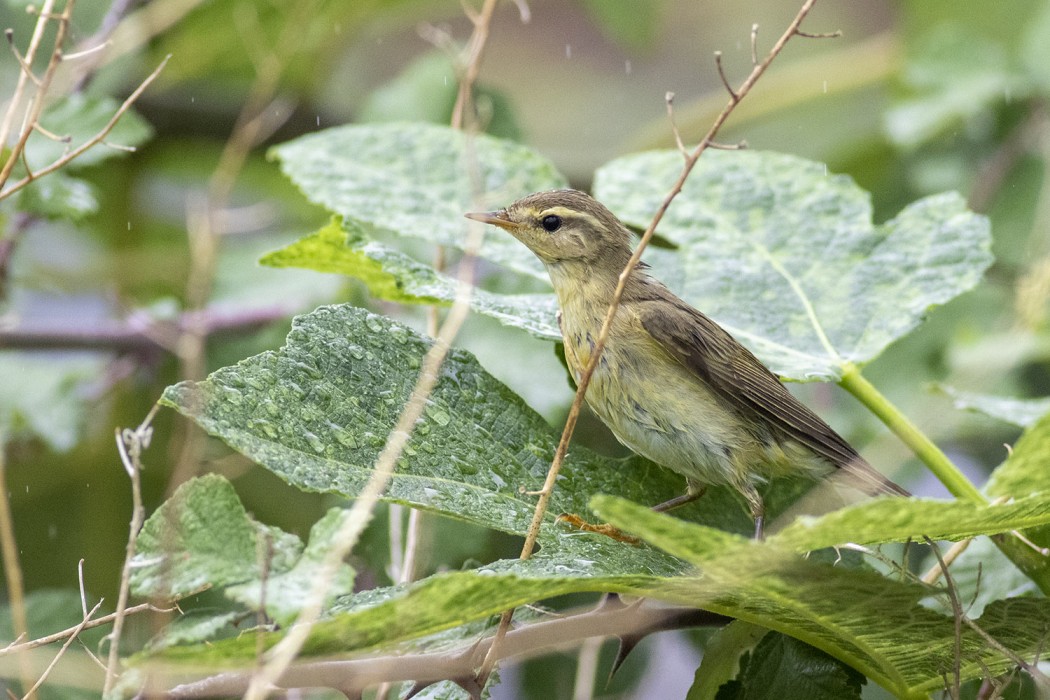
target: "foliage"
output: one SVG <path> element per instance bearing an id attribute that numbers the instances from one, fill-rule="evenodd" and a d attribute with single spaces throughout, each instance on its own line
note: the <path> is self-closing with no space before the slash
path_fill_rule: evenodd
<path id="1" fill-rule="evenodd" d="M 794 41 L 760 85 L 781 96 L 748 95 L 721 138 L 748 138 L 748 150 L 707 150 L 664 216 L 644 257 L 652 274 L 729 329 L 883 470 L 908 460 L 885 427 L 937 440 L 949 469 L 982 489 L 974 501 L 937 499 L 914 461 L 893 476 L 921 495 L 843 505 L 827 486 L 784 480 L 763 486 L 772 523 L 765 541 L 750 540 L 751 522 L 737 494 L 719 486 L 669 516 L 647 508 L 682 493 L 683 482 L 670 471 L 621 450 L 585 414 L 541 522 L 535 555 L 516 558 L 556 448 L 571 392 L 558 359 L 557 305 L 542 265 L 509 235 L 488 229 L 473 264 L 466 212 L 499 208 L 528 192 L 571 185 L 589 190 L 633 229 L 644 230 L 680 172 L 683 154 L 673 147 L 630 153 L 627 145 L 656 130 L 670 147 L 662 94 L 681 87 L 662 51 L 683 65 L 679 44 L 722 47 L 724 36 L 698 36 L 684 5 L 583 0 L 557 7 L 531 3 L 540 31 L 501 26 L 521 9 L 501 3 L 471 114 L 486 134 L 448 128 L 463 74 L 449 48 L 465 35 L 459 6 L 420 0 L 250 4 L 188 2 L 153 38 L 128 40 L 153 7 L 77 7 L 74 39 L 111 36 L 119 51 L 82 70 L 66 61 L 11 181 L 46 167 L 101 132 L 131 89 L 128 66 L 147 74 L 168 52 L 175 55 L 160 79 L 97 146 L 9 198 L 1 234 L 0 464 L 30 594 L 0 614 L 2 639 L 14 639 L 25 606 L 33 639 L 81 621 L 74 562 L 86 557 L 86 596 L 99 589 L 113 602 L 127 524 L 126 481 L 112 450 L 113 425 L 136 424 L 161 392 L 152 446 L 140 456 L 147 513 L 128 566 L 132 597 L 182 609 L 148 622 L 129 618 L 118 650 L 123 674 L 112 696 L 137 693 L 149 677 L 159 688 L 217 681 L 239 696 L 262 657 L 287 637 L 351 517 L 346 502 L 361 495 L 434 346 L 422 316 L 439 321 L 469 281 L 471 320 L 449 350 L 370 525 L 348 560 L 340 561 L 296 662 L 309 673 L 335 663 L 350 684 L 381 669 L 451 668 L 419 697 L 462 697 L 501 613 L 516 606 L 513 644 L 565 619 L 586 633 L 605 610 L 578 611 L 608 593 L 735 619 L 701 641 L 705 654 L 687 697 L 701 699 L 921 697 L 1005 681 L 1047 645 L 1050 529 L 1046 340 L 1050 269 L 1036 235 L 1046 224 L 1045 150 L 1050 10 L 1017 0 L 967 15 L 947 0 L 902 6 L 891 40 L 872 42 L 878 61 L 852 63 L 831 43 Z M 49 682 L 91 696 L 106 682 L 74 645 Z M 710 96 L 675 106 L 687 145 L 727 98 L 712 67 Z M 723 48 L 729 83 L 750 61 L 745 18 L 735 9 L 710 26 L 743 38 Z M 543 667 L 508 692 L 525 697 L 566 696 L 548 654 L 524 663 Z M 425 513 L 415 574 L 404 569 L 400 506 Z M 657 667 L 661 659 L 640 646 L 608 691 L 653 695 L 631 665 Z M 818 382 L 849 382 L 862 371 L 874 388 L 853 406 Z M 612 524 L 636 544 L 571 529 L 561 514 Z M 951 543 L 968 543 L 945 578 L 920 577 Z M 2 9 L 21 51 L 36 19 Z M 1028 668 L 1016 697 L 1035 698 L 1047 679 Z M 817 13 L 805 21 L 810 31 L 854 20 Z M 631 645 L 647 633 L 594 627 Z M 778 20 L 764 18 L 755 51 L 761 53 Z M 529 406 L 539 394 L 560 420 L 553 423 Z M 818 72 L 837 57 L 855 76 Z M 26 668 L 12 662 L 4 677 L 26 684 Z M 434 46 L 415 46 L 420 17 Z M 612 100 L 622 77 L 638 92 Z M 84 556 L 89 539 L 110 557 Z M 18 66 L 0 80 L 10 94 Z"/>

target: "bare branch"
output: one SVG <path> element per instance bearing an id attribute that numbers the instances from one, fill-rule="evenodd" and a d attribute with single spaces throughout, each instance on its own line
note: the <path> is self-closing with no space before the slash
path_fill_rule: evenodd
<path id="1" fill-rule="evenodd" d="M 171 57 L 169 54 L 159 65 L 131 94 L 122 104 L 103 128 L 96 134 L 92 138 L 34 174 L 27 176 L 0 192 L 0 202 L 26 186 L 34 180 L 49 174 L 63 167 L 96 145 L 103 142 L 105 138 L 113 129 L 121 118 L 154 80 L 158 77 Z M 6 182 L 6 177 L 0 172 L 0 183 Z M 27 134 L 32 130 L 27 130 Z M 22 144 L 24 150 L 24 140 Z"/>
<path id="2" fill-rule="evenodd" d="M 47 18 L 53 17 L 58 20 L 52 53 L 42 78 L 39 82 L 36 93 L 27 111 L 18 141 L 12 148 L 10 155 L 0 171 L 0 189 L 6 184 L 16 164 L 22 156 L 29 137 L 33 131 L 33 125 L 38 121 L 43 109 L 49 88 L 62 58 L 62 47 L 65 41 L 75 0 L 68 0 L 62 15 L 52 15 L 48 9 L 53 3 L 46 3 L 37 26 L 42 31 L 41 23 Z M 26 60 L 31 63 L 33 57 L 27 52 Z M 6 139 L 6 131 L 0 127 L 2 134 Z M 9 110 L 16 109 L 14 100 Z M 20 75 L 25 75 L 24 70 Z M 0 142 L 1 146 L 6 142 Z"/>
<path id="3" fill-rule="evenodd" d="M 98 609 L 102 604 L 101 599 L 92 609 L 85 614 L 80 624 L 75 628 L 73 633 L 68 638 L 33 686 L 25 693 L 24 698 L 31 698 L 34 694 L 43 684 L 55 666 L 75 639 L 85 627 L 91 617 Z"/>
<path id="4" fill-rule="evenodd" d="M 758 63 L 758 57 L 757 44 L 759 24 L 753 23 L 751 30 L 750 41 L 752 66 L 756 66 Z"/>
<path id="5" fill-rule="evenodd" d="M 509 631 L 499 646 L 497 660 L 529 657 L 558 650 L 572 649 L 586 639 L 619 636 L 643 637 L 654 632 L 703 626 L 721 626 L 729 622 L 730 618 L 697 609 L 666 605 L 645 599 L 635 606 L 603 604 L 585 611 L 560 615 Z M 477 663 L 492 649 L 493 637 L 444 652 L 395 654 L 349 659 L 301 663 L 290 666 L 274 683 L 283 690 L 304 687 L 327 687 L 336 689 L 351 697 L 359 697 L 364 690 L 385 682 L 414 682 L 419 689 L 438 681 L 453 679 L 471 680 Z M 169 698 L 190 698 L 243 695 L 248 687 L 250 670 L 222 674 L 197 681 L 185 682 L 166 693 Z M 163 668 L 153 667 L 149 671 L 162 674 Z"/>
<path id="6" fill-rule="evenodd" d="M 656 228 L 674 199 L 678 195 L 703 152 L 707 149 L 734 108 L 748 93 L 793 36 L 817 0 L 805 0 L 798 13 L 761 63 L 755 65 L 738 90 L 733 90 L 728 84 L 719 61 L 719 72 L 732 98 L 717 117 L 705 136 L 686 160 L 681 173 L 661 204 L 620 276 L 587 365 L 578 380 L 576 393 L 568 415 L 553 459 L 539 496 L 520 557 L 527 560 L 534 551 L 543 519 L 575 429 L 587 389 L 600 359 L 629 276 L 638 263 Z M 493 643 L 493 649 L 498 648 L 510 625 L 511 614 L 504 612 Z M 494 665 L 496 653 L 492 652 L 479 670 L 479 678 L 485 681 Z"/>
<path id="7" fill-rule="evenodd" d="M 136 550 L 137 537 L 145 519 L 145 509 L 143 505 L 141 489 L 141 453 L 149 446 L 152 436 L 152 419 L 159 407 L 159 403 L 155 403 L 136 430 L 116 429 L 116 442 L 121 461 L 131 480 L 133 507 L 125 558 L 122 569 L 118 598 L 110 640 L 109 653 L 103 695 L 109 695 L 117 676 L 116 672 L 119 659 L 119 645 L 126 613 L 130 584 L 131 566 Z"/>
<path id="8" fill-rule="evenodd" d="M 14 117 L 20 106 L 27 83 L 31 77 L 35 84 L 39 85 L 32 73 L 23 69 L 20 74 L 6 112 L 0 125 L 0 147 L 6 146 L 10 132 L 14 122 Z M 31 65 L 34 60 L 45 30 L 47 22 L 42 16 L 35 25 L 24 59 L 19 54 L 18 59 L 21 64 Z M 45 0 L 42 10 L 49 13 L 55 4 L 55 0 Z M 13 33 L 9 29 L 6 34 L 13 47 Z"/>
<path id="9" fill-rule="evenodd" d="M 665 100 L 667 108 L 667 112 L 678 151 L 688 160 L 689 153 L 684 144 L 679 130 L 674 117 L 673 101 L 676 94 L 670 91 L 665 94 Z"/>
<path id="10" fill-rule="evenodd" d="M 733 103 L 739 102 L 740 97 L 732 87 L 725 73 L 722 61 L 722 51 L 715 51 L 714 55 L 718 73 L 724 87 L 729 94 Z"/>
<path id="11" fill-rule="evenodd" d="M 18 50 L 14 40 L 14 32 L 11 28 L 5 30 L 5 36 L 9 44 L 10 49 L 21 67 L 24 75 L 39 88 L 40 81 L 33 72 L 31 67 L 27 61 Z"/>
<path id="12" fill-rule="evenodd" d="M 0 649 L 0 656 L 16 653 L 49 645 L 66 639 L 74 635 L 80 627 L 79 623 L 78 625 L 50 635 L 29 641 L 10 644 Z M 172 612 L 174 608 L 168 609 L 157 607 L 148 603 L 127 608 L 124 612 L 125 616 L 150 611 L 164 613 Z M 89 629 L 110 624 L 117 618 L 116 612 L 105 616 L 92 619 L 83 625 L 83 629 Z"/>
<path id="13" fill-rule="evenodd" d="M 818 39 L 823 39 L 838 38 L 842 36 L 841 29 L 834 32 L 824 33 L 811 33 L 805 32 L 796 28 L 795 35 L 805 38 Z"/>
<path id="14" fill-rule="evenodd" d="M 749 147 L 747 141 L 741 141 L 736 144 L 726 144 L 710 141 L 706 144 L 710 148 L 718 150 L 745 150 Z"/>

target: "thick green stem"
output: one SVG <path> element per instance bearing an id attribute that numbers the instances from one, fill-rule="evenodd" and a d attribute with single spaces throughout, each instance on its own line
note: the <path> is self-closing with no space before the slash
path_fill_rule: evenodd
<path id="1" fill-rule="evenodd" d="M 927 466 L 934 475 L 958 498 L 986 506 L 989 501 L 957 468 L 942 451 L 883 395 L 861 375 L 859 368 L 850 363 L 845 366 L 840 385 L 856 397 L 899 437 Z M 1037 552 L 1019 538 L 1008 535 L 998 535 L 991 537 L 1002 552 L 1030 578 L 1034 581 L 1044 594 L 1050 595 L 1050 567 L 1045 556 Z"/>
<path id="2" fill-rule="evenodd" d="M 839 384 L 856 397 L 901 439 L 944 485 L 957 498 L 983 505 L 988 503 L 988 499 L 969 481 L 937 446 L 922 432 L 891 402 L 869 382 L 862 375 L 855 365 L 847 363 Z"/>

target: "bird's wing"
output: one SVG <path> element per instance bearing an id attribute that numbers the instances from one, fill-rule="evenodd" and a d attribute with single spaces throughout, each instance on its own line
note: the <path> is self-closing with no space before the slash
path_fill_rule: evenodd
<path id="1" fill-rule="evenodd" d="M 867 464 L 856 450 L 819 417 L 794 397 L 774 374 L 765 367 L 754 355 L 711 319 L 676 298 L 662 298 L 640 304 L 639 319 L 644 329 L 668 354 L 696 375 L 745 416 L 751 415 L 762 419 L 775 433 L 800 443 L 838 467 L 850 472 L 879 492 L 906 493 Z"/>

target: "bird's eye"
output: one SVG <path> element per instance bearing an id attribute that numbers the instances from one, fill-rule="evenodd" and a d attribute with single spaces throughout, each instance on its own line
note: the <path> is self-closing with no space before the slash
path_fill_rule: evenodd
<path id="1" fill-rule="evenodd" d="M 547 215 L 542 219 L 541 223 L 544 229 L 548 232 L 555 232 L 562 224 L 562 218 L 556 215 Z"/>

